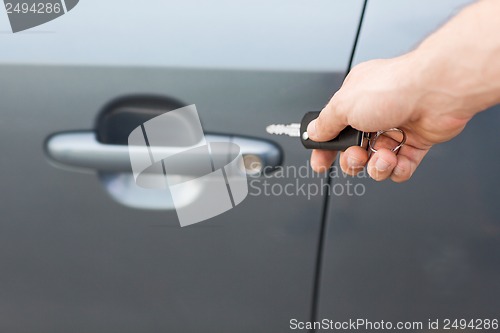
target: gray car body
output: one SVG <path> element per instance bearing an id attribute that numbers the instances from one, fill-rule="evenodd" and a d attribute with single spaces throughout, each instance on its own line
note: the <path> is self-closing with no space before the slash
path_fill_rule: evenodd
<path id="1" fill-rule="evenodd" d="M 363 180 L 367 193 L 361 197 L 333 196 L 252 196 L 227 213 L 196 225 L 180 229 L 175 212 L 129 208 L 114 201 L 95 172 L 80 173 L 53 167 L 43 148 L 46 137 L 60 131 L 91 130 L 102 106 L 118 96 L 141 93 L 164 95 L 197 105 L 205 132 L 245 135 L 273 141 L 282 148 L 283 166 L 304 166 L 309 154 L 296 139 L 269 136 L 264 129 L 270 123 L 287 123 L 299 120 L 305 111 L 320 109 L 341 83 L 348 68 L 363 7 L 363 1 L 287 1 L 242 3 L 219 0 L 206 5 L 196 1 L 155 1 L 140 6 L 128 1 L 83 1 L 68 14 L 30 32 L 0 35 L 2 50 L 0 57 L 0 130 L 2 195 L 0 233 L 0 330 L 12 332 L 287 332 L 292 317 L 302 321 L 324 318 L 341 319 L 363 315 L 379 319 L 418 319 L 427 316 L 464 315 L 490 316 L 499 312 L 499 227 L 500 213 L 497 203 L 499 178 L 495 173 L 499 160 L 493 143 L 498 111 L 479 115 L 458 139 L 435 148 L 410 182 L 400 185 Z M 368 4 L 353 62 L 396 55 L 410 48 L 440 24 L 460 5 L 456 2 L 410 1 L 373 1 Z M 293 178 L 268 177 L 270 184 L 288 184 Z M 325 178 L 307 177 L 303 183 L 321 185 Z"/>

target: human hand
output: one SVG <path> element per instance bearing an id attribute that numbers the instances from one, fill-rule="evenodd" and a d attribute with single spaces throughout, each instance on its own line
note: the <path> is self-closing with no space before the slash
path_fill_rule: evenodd
<path id="1" fill-rule="evenodd" d="M 315 141 L 328 141 L 335 137 L 344 128 L 349 125 L 360 131 L 371 132 L 397 127 L 405 131 L 407 138 L 405 145 L 396 154 L 390 150 L 398 144 L 397 138 L 391 133 L 380 136 L 377 142 L 377 152 L 372 154 L 370 159 L 367 151 L 360 147 L 351 147 L 340 154 L 340 165 L 343 171 L 354 176 L 365 167 L 372 178 L 379 181 L 389 178 L 396 182 L 402 182 L 409 179 L 431 147 L 435 144 L 447 141 L 459 134 L 474 114 L 464 105 L 465 94 L 460 94 L 459 89 L 451 88 L 453 84 L 445 84 L 439 72 L 428 69 L 427 55 L 420 55 L 416 50 L 403 56 L 391 59 L 374 60 L 359 64 L 352 69 L 342 85 L 316 119 L 309 124 L 308 129 L 309 138 Z M 313 150 L 311 158 L 311 165 L 316 172 L 326 171 L 335 160 L 337 152 L 318 150 Z"/>

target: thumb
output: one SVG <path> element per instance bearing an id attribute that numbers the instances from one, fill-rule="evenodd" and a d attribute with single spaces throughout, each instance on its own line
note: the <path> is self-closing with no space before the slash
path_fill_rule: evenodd
<path id="1" fill-rule="evenodd" d="M 313 120 L 308 124 L 307 131 L 309 138 L 314 141 L 321 142 L 328 141 L 334 138 L 348 125 L 347 120 L 345 115 L 341 115 L 337 110 L 332 99 L 324 109 L 320 113 L 317 119 Z"/>

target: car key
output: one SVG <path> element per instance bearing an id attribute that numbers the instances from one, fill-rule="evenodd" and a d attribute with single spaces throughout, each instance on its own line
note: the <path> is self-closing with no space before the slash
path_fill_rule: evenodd
<path id="1" fill-rule="evenodd" d="M 294 123 L 286 125 L 280 124 L 275 124 L 267 126 L 266 131 L 271 134 L 282 135 L 287 135 L 293 137 L 299 137 L 304 147 L 308 149 L 317 149 L 328 150 L 343 151 L 352 146 L 360 146 L 373 152 L 378 151 L 374 148 L 375 142 L 379 136 L 387 132 L 394 131 L 399 132 L 404 136 L 396 147 L 391 150 L 396 153 L 406 142 L 406 135 L 404 131 L 398 128 L 392 128 L 387 130 L 383 130 L 373 133 L 359 131 L 349 126 L 342 130 L 337 137 L 329 141 L 323 142 L 317 142 L 310 139 L 307 133 L 307 127 L 310 122 L 318 117 L 320 113 L 319 111 L 313 111 L 305 114 L 300 123 Z"/>

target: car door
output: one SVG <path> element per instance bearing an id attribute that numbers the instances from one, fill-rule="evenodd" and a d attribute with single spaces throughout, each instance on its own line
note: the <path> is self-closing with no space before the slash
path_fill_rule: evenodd
<path id="1" fill-rule="evenodd" d="M 107 1 L 87 0 L 53 21 L 24 32 L 10 33 L 6 14 L 1 11 L 0 94 L 0 142 L 2 154 L 0 161 L 2 188 L 0 235 L 0 330 L 11 332 L 273 332 L 287 330 L 290 318 L 311 319 L 324 198 L 318 190 L 326 179 L 308 173 L 299 179 L 293 170 L 308 170 L 308 153 L 297 139 L 267 135 L 265 129 L 268 124 L 297 122 L 307 110 L 319 110 L 341 83 L 348 66 L 363 5 L 361 0 L 268 1 Z M 243 138 L 277 147 L 285 171 L 250 178 L 248 197 L 229 212 L 181 229 L 175 210 L 162 208 L 160 194 L 136 189 L 129 172 L 114 167 L 112 156 L 105 154 L 106 163 L 74 166 L 55 161 L 49 140 L 63 136 L 65 147 L 77 151 L 94 144 L 105 150 L 108 144 L 97 131 L 107 104 L 119 98 L 127 102 L 139 95 L 143 104 L 133 106 L 145 110 L 154 98 L 178 102 L 178 106 L 196 104 L 205 134 Z M 108 127 L 109 131 L 121 129 L 120 122 Z M 290 184 L 287 193 L 276 192 Z M 96 156 L 87 153 L 85 163 Z"/>
<path id="2" fill-rule="evenodd" d="M 475 321 L 465 330 L 487 329 L 486 322 L 499 319 L 500 307 L 500 211 L 498 204 L 500 178 L 496 171 L 500 164 L 496 133 L 500 118 L 497 106 L 476 116 L 461 134 L 450 142 L 433 147 L 411 179 L 402 185 L 389 182 L 378 183 L 362 176 L 352 181 L 366 188 L 363 196 L 330 196 L 328 203 L 318 302 L 317 320 L 327 318 L 339 323 L 359 319 L 374 322 L 392 322 L 394 331 L 398 322 L 423 323 L 422 331 L 440 330 L 454 329 L 453 324 L 458 319 L 458 329 L 463 328 L 460 320 Z M 376 58 L 387 58 L 399 55 L 409 50 L 470 1 L 368 1 L 354 58 L 354 63 Z M 434 323 L 438 320 L 439 327 L 428 327 L 429 320 Z M 418 327 L 410 326 L 409 331 L 419 331 Z"/>

